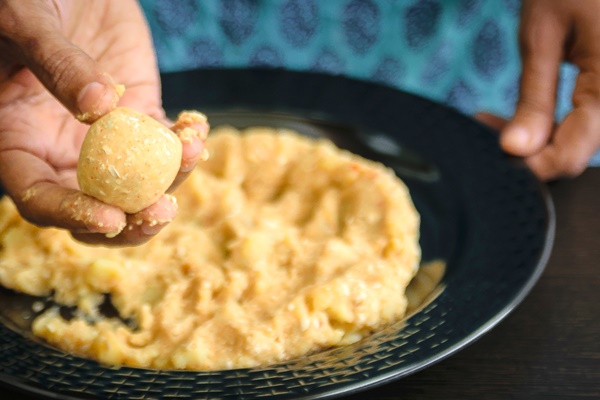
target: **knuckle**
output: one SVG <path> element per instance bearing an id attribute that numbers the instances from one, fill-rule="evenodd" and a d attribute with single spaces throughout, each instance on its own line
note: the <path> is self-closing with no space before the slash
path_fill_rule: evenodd
<path id="1" fill-rule="evenodd" d="M 78 68 L 77 61 L 79 54 L 77 49 L 69 47 L 65 47 L 57 50 L 49 54 L 42 62 L 44 72 L 48 75 L 48 79 L 52 86 L 50 89 L 54 91 L 58 89 L 60 85 L 67 85 L 77 77 Z"/>

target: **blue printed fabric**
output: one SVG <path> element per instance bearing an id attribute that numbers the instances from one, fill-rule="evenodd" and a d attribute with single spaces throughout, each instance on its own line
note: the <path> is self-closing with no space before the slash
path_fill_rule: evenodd
<path id="1" fill-rule="evenodd" d="M 151 29 L 161 71 L 176 71 L 199 68 L 261 66 L 283 67 L 288 69 L 318 71 L 380 82 L 445 103 L 467 114 L 487 110 L 509 118 L 513 114 L 518 93 L 520 62 L 517 44 L 520 0 L 140 0 Z M 561 70 L 557 119 L 561 118 L 571 109 L 570 95 L 577 70 L 565 64 Z"/>

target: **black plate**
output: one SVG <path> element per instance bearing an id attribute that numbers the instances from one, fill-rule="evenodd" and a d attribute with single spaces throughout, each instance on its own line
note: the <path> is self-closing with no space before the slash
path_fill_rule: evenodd
<path id="1" fill-rule="evenodd" d="M 375 84 L 333 76 L 277 70 L 202 70 L 163 75 L 165 108 L 172 114 L 185 108 L 206 111 L 212 124 L 230 123 L 237 126 L 262 125 L 290 127 L 308 135 L 329 137 L 339 146 L 387 164 L 405 181 L 422 216 L 421 244 L 425 260 L 443 259 L 447 264 L 441 293 L 424 308 L 409 318 L 354 344 L 264 368 L 211 372 L 160 371 L 131 368 L 107 368 L 95 362 L 69 355 L 31 339 L 11 321 L 16 305 L 4 302 L 2 317 L 11 328 L 0 324 L 0 381 L 14 388 L 49 398 L 174 399 L 209 398 L 324 398 L 345 394 L 408 375 L 448 356 L 472 342 L 494 326 L 522 301 L 541 274 L 548 256 L 554 232 L 554 219 L 551 202 L 543 186 L 519 162 L 504 155 L 499 148 L 495 132 L 448 108 L 403 92 Z"/>

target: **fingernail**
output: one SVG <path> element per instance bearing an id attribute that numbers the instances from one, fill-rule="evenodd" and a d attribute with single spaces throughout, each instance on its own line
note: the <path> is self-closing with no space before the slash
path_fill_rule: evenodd
<path id="1" fill-rule="evenodd" d="M 104 233 L 107 238 L 113 238 L 120 234 L 126 226 L 126 222 L 122 220 L 122 222 L 115 226 L 113 222 L 112 227 L 106 227 L 101 223 L 98 224 L 98 227 L 96 233 Z M 92 231 L 93 232 L 94 231 L 90 229 L 90 231 Z"/>
<path id="2" fill-rule="evenodd" d="M 92 82 L 85 86 L 81 91 L 78 97 L 78 105 L 80 113 L 76 116 L 80 121 L 87 122 L 91 122 L 112 109 L 117 105 L 119 98 L 118 94 L 112 87 L 108 87 L 98 82 Z"/>

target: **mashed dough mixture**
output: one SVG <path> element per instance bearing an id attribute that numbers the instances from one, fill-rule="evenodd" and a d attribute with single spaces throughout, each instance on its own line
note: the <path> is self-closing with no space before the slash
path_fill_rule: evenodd
<path id="1" fill-rule="evenodd" d="M 419 267 L 420 251 L 418 244 L 419 218 L 404 184 L 383 166 L 335 148 L 329 141 L 307 139 L 290 131 L 251 127 L 241 135 L 236 129 L 225 127 L 215 130 L 206 143 L 212 158 L 202 164 L 175 193 L 180 206 L 177 219 L 148 244 L 132 248 L 112 249 L 85 246 L 72 240 L 66 231 L 37 228 L 22 220 L 6 197 L 0 204 L 0 284 L 36 296 L 53 296 L 54 302 L 76 308 L 73 317 L 66 320 L 55 306 L 43 311 L 32 324 L 34 333 L 63 350 L 111 364 L 166 369 L 214 370 L 267 365 L 328 347 L 354 342 L 376 329 L 404 317 L 407 305 L 405 289 Z M 109 298 L 121 317 L 107 317 L 99 308 Z"/>

